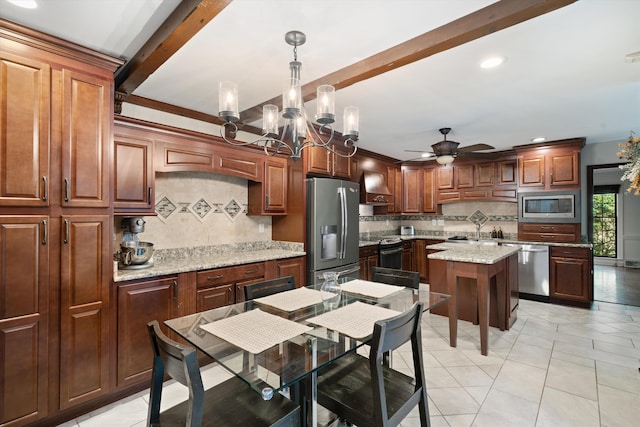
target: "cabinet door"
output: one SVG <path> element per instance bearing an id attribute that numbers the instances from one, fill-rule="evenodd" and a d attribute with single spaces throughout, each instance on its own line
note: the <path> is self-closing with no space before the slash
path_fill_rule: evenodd
<path id="1" fill-rule="evenodd" d="M 310 147 L 305 149 L 306 155 L 307 172 L 312 173 L 326 175 L 331 175 L 331 165 L 330 152 L 320 147 Z"/>
<path id="2" fill-rule="evenodd" d="M 352 176 L 351 163 L 351 158 L 338 155 L 332 153 L 331 156 L 333 164 L 332 167 L 332 175 L 338 177 L 350 180 Z"/>
<path id="3" fill-rule="evenodd" d="M 262 161 L 262 156 L 235 149 L 229 150 L 217 149 L 216 172 L 224 174 L 237 176 L 251 180 L 257 181 L 261 181 Z"/>
<path id="4" fill-rule="evenodd" d="M 510 185 L 514 186 L 517 185 L 517 178 L 516 174 L 517 170 L 515 160 L 507 160 L 505 161 L 500 161 L 496 162 L 496 172 L 497 176 L 496 185 L 501 186 L 506 185 Z"/>
<path id="5" fill-rule="evenodd" d="M 431 213 L 436 212 L 436 200 L 435 177 L 435 168 L 423 169 L 423 198 L 422 211 L 427 213 Z"/>
<path id="6" fill-rule="evenodd" d="M 60 400 L 61 410 L 108 393 L 109 380 L 109 287 L 112 270 L 110 247 L 110 217 L 106 215 L 84 216 L 62 216 L 61 250 L 60 317 Z"/>
<path id="7" fill-rule="evenodd" d="M 305 257 L 295 257 L 293 258 L 281 259 L 276 262 L 276 272 L 277 278 L 289 276 L 293 276 L 295 281 L 296 287 L 301 287 L 306 285 L 305 274 Z"/>
<path id="8" fill-rule="evenodd" d="M 116 136 L 114 143 L 114 209 L 116 213 L 121 212 L 125 213 L 133 211 L 141 213 L 154 213 L 154 186 L 153 153 L 153 141 Z"/>
<path id="9" fill-rule="evenodd" d="M 402 167 L 402 213 L 418 213 L 422 212 L 421 200 L 423 196 L 422 191 L 422 169 L 415 167 Z"/>
<path id="10" fill-rule="evenodd" d="M 451 164 L 447 166 L 436 167 L 437 175 L 437 185 L 438 189 L 454 189 L 454 168 Z"/>
<path id="11" fill-rule="evenodd" d="M 474 185 L 474 177 L 473 173 L 474 169 L 473 165 L 459 165 L 452 168 L 455 170 L 456 178 L 456 188 L 472 188 Z"/>
<path id="12" fill-rule="evenodd" d="M 153 356 L 148 336 L 147 323 L 156 319 L 167 334 L 168 331 L 164 325 L 164 321 L 174 317 L 177 294 L 177 276 L 128 284 L 119 285 L 117 291 L 117 324 L 118 345 L 117 354 L 117 387 L 123 387 L 140 382 L 150 380 Z"/>
<path id="13" fill-rule="evenodd" d="M 46 229 L 49 217 L 43 216 L 0 217 L 0 247 L 2 251 L 0 260 L 0 370 L 0 425 L 27 425 L 47 415 L 48 359 L 49 255 L 49 243 L 46 237 Z"/>
<path id="14" fill-rule="evenodd" d="M 0 53 L 0 92 L 2 99 L 0 106 L 0 177 L 0 206 L 47 206 L 49 202 L 48 192 L 49 164 L 50 94 L 50 67 L 46 64 L 11 55 L 7 53 Z"/>
<path id="15" fill-rule="evenodd" d="M 234 292 L 235 284 L 224 285 L 215 287 L 197 290 L 197 297 L 196 308 L 198 312 L 200 312 L 233 304 L 235 299 L 234 296 Z"/>
<path id="16" fill-rule="evenodd" d="M 111 124 L 113 117 L 111 98 L 112 82 L 73 71 L 63 70 L 62 75 L 63 94 L 62 101 L 62 206 L 73 207 L 109 207 L 110 148 L 112 132 Z"/>
<path id="17" fill-rule="evenodd" d="M 578 162 L 579 152 L 563 152 L 559 153 L 553 153 L 549 155 L 549 187 L 560 186 L 574 186 L 579 185 L 579 160 Z"/>
<path id="18" fill-rule="evenodd" d="M 550 260 L 550 298 L 586 303 L 590 303 L 591 272 L 590 263 L 589 259 L 555 257 L 551 255 Z"/>
<path id="19" fill-rule="evenodd" d="M 426 244 L 427 244 L 425 240 L 414 240 L 414 247 L 415 271 L 419 271 L 420 275 L 421 282 L 428 282 L 428 265 L 426 248 Z"/>
<path id="20" fill-rule="evenodd" d="M 264 167 L 264 179 L 263 183 L 264 191 L 264 211 L 272 213 L 283 213 L 286 211 L 287 201 L 287 166 L 285 162 L 277 162 L 266 160 Z"/>
<path id="21" fill-rule="evenodd" d="M 495 166 L 494 162 L 488 162 L 484 163 L 479 163 L 475 165 L 475 187 L 484 187 L 493 186 L 495 182 Z"/>
<path id="22" fill-rule="evenodd" d="M 519 158 L 519 186 L 544 186 L 545 162 L 544 155 L 540 154 L 541 155 L 524 155 Z"/>

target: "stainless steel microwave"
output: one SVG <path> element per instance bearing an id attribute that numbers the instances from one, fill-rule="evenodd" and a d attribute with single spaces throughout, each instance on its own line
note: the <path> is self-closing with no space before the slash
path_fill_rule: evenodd
<path id="1" fill-rule="evenodd" d="M 580 222 L 580 190 L 576 191 L 553 191 L 524 193 L 520 193 L 518 199 L 519 221 L 524 222 Z"/>

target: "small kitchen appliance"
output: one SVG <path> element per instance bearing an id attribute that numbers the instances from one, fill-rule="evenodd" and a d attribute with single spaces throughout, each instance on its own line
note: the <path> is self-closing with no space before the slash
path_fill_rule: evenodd
<path id="1" fill-rule="evenodd" d="M 143 269 L 153 266 L 152 256 L 154 251 L 153 244 L 149 242 L 144 242 L 139 240 L 138 234 L 144 232 L 144 228 L 145 222 L 143 218 L 139 217 L 124 217 L 121 222 L 121 226 L 123 233 L 123 239 L 120 245 L 120 249 L 117 254 L 118 258 L 118 269 Z"/>

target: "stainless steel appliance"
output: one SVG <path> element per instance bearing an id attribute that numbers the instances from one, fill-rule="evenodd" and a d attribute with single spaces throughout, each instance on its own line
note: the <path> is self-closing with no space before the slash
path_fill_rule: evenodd
<path id="1" fill-rule="evenodd" d="M 337 271 L 342 276 L 359 278 L 359 213 L 360 189 L 359 184 L 347 181 L 325 178 L 311 178 L 306 180 L 307 186 L 307 239 L 306 244 L 308 276 L 308 284 L 316 284 L 323 280 L 323 271 Z"/>
<path id="2" fill-rule="evenodd" d="M 153 262 L 152 257 L 154 249 L 154 245 L 149 242 L 143 242 L 139 240 L 138 234 L 144 232 L 144 226 L 146 222 L 140 217 L 124 217 L 121 221 L 121 226 L 123 233 L 123 237 L 118 254 L 118 269 L 143 269 L 153 266 Z"/>
<path id="3" fill-rule="evenodd" d="M 518 253 L 518 276 L 519 294 L 521 298 L 525 299 L 548 302 L 549 300 L 549 247 L 545 245 L 509 244 L 504 244 L 504 246 L 517 247 L 520 249 Z"/>
<path id="4" fill-rule="evenodd" d="M 402 259 L 403 249 L 402 240 L 398 238 L 391 238 L 389 239 L 382 239 L 379 243 L 379 258 L 378 263 L 380 267 L 392 268 L 397 269 L 402 269 Z"/>
<path id="5" fill-rule="evenodd" d="M 518 214 L 520 222 L 562 222 L 571 223 L 580 222 L 580 190 L 576 191 L 555 191 L 520 193 L 518 196 Z"/>

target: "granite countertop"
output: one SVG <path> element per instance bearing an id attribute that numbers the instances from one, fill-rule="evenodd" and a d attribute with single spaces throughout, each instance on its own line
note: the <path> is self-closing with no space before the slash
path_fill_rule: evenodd
<path id="1" fill-rule="evenodd" d="M 133 270 L 120 269 L 114 272 L 114 282 L 119 282 L 137 279 L 148 278 L 172 274 L 245 264 L 280 259 L 302 256 L 306 255 L 303 249 L 303 244 L 287 242 L 266 241 L 249 243 L 191 248 L 183 248 L 160 250 L 155 251 L 152 258 L 153 266 L 148 268 Z"/>
<path id="2" fill-rule="evenodd" d="M 520 248 L 507 246 L 476 244 L 441 243 L 427 246 L 427 249 L 434 249 L 442 251 L 427 255 L 428 259 L 433 259 L 484 264 L 494 264 L 518 252 Z"/>
<path id="3" fill-rule="evenodd" d="M 434 240 L 445 240 L 452 236 L 444 236 L 440 234 L 417 234 L 413 235 L 385 235 L 382 237 L 372 238 L 368 240 L 359 240 L 359 247 L 377 245 L 381 238 L 399 238 L 402 240 L 429 239 Z M 509 244 L 532 245 L 559 246 L 569 247 L 590 248 L 594 246 L 590 243 L 562 243 L 554 242 L 526 241 L 514 239 L 480 239 L 483 240 L 489 240 L 497 242 L 499 244 Z"/>

